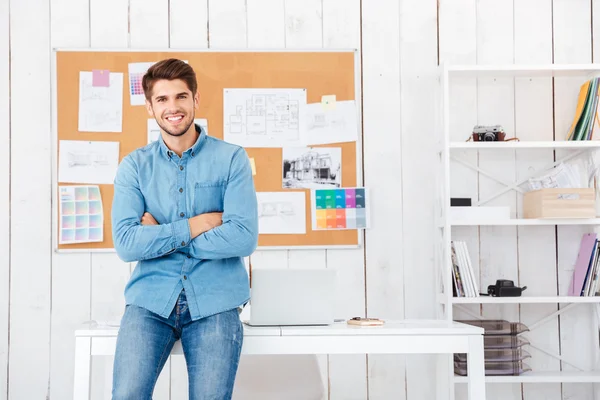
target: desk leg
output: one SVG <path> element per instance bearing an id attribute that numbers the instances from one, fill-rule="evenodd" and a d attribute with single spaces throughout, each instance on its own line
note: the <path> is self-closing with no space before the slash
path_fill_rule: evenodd
<path id="1" fill-rule="evenodd" d="M 469 337 L 469 351 L 467 355 L 468 391 L 468 400 L 485 400 L 485 384 L 484 349 L 483 335 L 474 335 Z"/>
<path id="2" fill-rule="evenodd" d="M 454 400 L 455 386 L 453 376 L 453 354 L 442 353 L 437 355 L 436 360 L 436 400 Z"/>
<path id="3" fill-rule="evenodd" d="M 75 343 L 75 354 L 73 398 L 75 400 L 89 400 L 90 394 L 91 351 L 91 337 L 77 337 Z"/>

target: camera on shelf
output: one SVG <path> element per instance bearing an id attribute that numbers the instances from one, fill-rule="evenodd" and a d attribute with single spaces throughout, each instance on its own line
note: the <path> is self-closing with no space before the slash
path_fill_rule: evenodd
<path id="1" fill-rule="evenodd" d="M 473 129 L 473 133 L 472 135 L 473 141 L 504 141 L 505 137 L 505 133 L 503 127 L 500 125 L 476 125 Z"/>
<path id="2" fill-rule="evenodd" d="M 522 288 L 514 286 L 514 282 L 510 280 L 505 280 L 501 279 L 497 280 L 495 285 L 488 285 L 488 295 L 496 297 L 519 297 L 522 293 L 527 287 L 525 286 Z"/>

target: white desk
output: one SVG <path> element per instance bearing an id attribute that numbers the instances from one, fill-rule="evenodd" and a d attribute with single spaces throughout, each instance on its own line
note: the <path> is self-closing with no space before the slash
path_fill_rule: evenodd
<path id="1" fill-rule="evenodd" d="M 420 320 L 409 320 L 405 321 L 387 321 L 383 327 L 362 327 L 348 325 L 344 322 L 320 327 L 316 326 L 302 327 L 252 327 L 244 325 L 244 338 L 242 354 L 280 355 L 307 354 L 422 354 L 467 353 L 469 400 L 485 400 L 483 329 L 455 322 Z M 98 327 L 89 323 L 75 332 L 76 342 L 75 357 L 74 400 L 89 400 L 91 356 L 100 355 L 114 355 L 115 350 L 118 327 Z M 171 354 L 183 354 L 181 342 L 177 340 Z"/>

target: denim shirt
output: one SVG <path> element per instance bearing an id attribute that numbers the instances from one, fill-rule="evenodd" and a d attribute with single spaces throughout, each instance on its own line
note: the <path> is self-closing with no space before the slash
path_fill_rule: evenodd
<path id="1" fill-rule="evenodd" d="M 195 320 L 243 305 L 249 300 L 249 282 L 243 259 L 256 249 L 258 238 L 258 224 L 257 201 L 249 158 L 243 148 L 209 136 L 197 125 L 198 140 L 180 156 L 168 149 L 161 137 L 156 141 L 127 155 L 119 164 L 114 183 L 114 195 L 111 218 L 114 247 L 119 257 L 126 262 L 138 261 L 125 290 L 125 303 L 139 306 L 168 319 L 182 289 L 185 290 L 191 316 Z M 221 225 L 206 232 L 191 240 L 188 218 L 207 212 L 223 212 Z M 148 211 L 160 225 L 141 225 L 141 216 Z"/>

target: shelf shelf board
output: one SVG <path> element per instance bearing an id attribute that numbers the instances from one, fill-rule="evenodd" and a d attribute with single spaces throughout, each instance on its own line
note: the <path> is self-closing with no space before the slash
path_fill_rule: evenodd
<path id="1" fill-rule="evenodd" d="M 451 77 L 461 76 L 464 77 L 570 77 L 583 76 L 600 73 L 600 65 L 596 64 L 541 64 L 539 65 L 509 64 L 503 65 L 451 65 L 447 66 L 447 71 Z"/>
<path id="2" fill-rule="evenodd" d="M 526 141 L 518 142 L 514 141 L 502 142 L 451 142 L 449 146 L 452 149 L 458 149 L 465 150 L 470 149 L 474 150 L 491 149 L 545 149 L 579 149 L 600 148 L 600 140 L 564 141 Z"/>
<path id="3" fill-rule="evenodd" d="M 589 383 L 600 382 L 600 371 L 580 372 L 553 371 L 551 372 L 532 372 L 534 371 L 524 373 L 519 376 L 486 376 L 485 379 L 486 383 Z M 454 383 L 468 383 L 467 377 L 464 376 L 454 375 Z"/>
<path id="4" fill-rule="evenodd" d="M 548 225 L 600 225 L 600 218 L 562 218 L 558 219 L 510 219 L 500 220 L 496 219 L 486 220 L 456 220 L 450 221 L 450 226 L 482 226 L 489 225 L 502 226 L 525 225 L 539 226 Z"/>
<path id="5" fill-rule="evenodd" d="M 517 297 L 495 297 L 481 296 L 479 297 L 454 297 L 450 300 L 452 304 L 522 304 L 545 303 L 600 303 L 600 296 L 559 296 L 529 297 L 525 296 Z"/>

